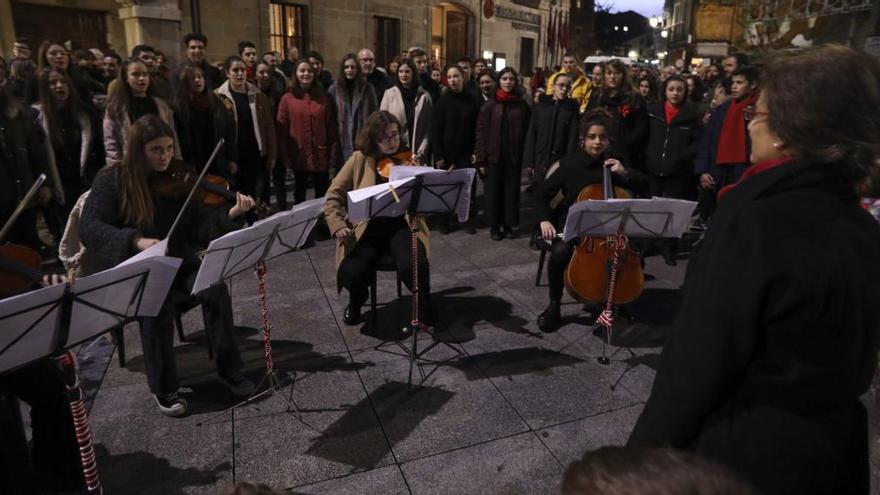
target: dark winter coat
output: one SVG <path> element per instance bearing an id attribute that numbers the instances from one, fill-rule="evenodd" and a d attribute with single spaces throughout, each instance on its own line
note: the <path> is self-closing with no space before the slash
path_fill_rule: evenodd
<path id="1" fill-rule="evenodd" d="M 223 138 L 226 142 L 220 149 L 211 166 L 209 173 L 230 179 L 229 161 L 238 162 L 239 158 L 236 137 L 236 126 L 223 105 L 219 100 L 215 100 L 209 109 L 199 113 L 190 106 L 187 112 L 175 112 L 174 117 L 183 161 L 201 171 L 219 139 Z M 209 151 L 207 146 L 198 146 L 200 142 L 212 143 Z"/>
<path id="2" fill-rule="evenodd" d="M 373 87 L 377 101 L 381 102 L 385 92 L 389 88 L 393 85 L 389 77 L 383 71 L 376 67 L 373 72 L 366 77 L 367 82 Z"/>
<path id="3" fill-rule="evenodd" d="M 877 365 L 880 322 L 880 226 L 860 205 L 851 185 L 840 178 L 841 165 L 795 162 L 773 168 L 746 179 L 722 198 L 700 250 L 688 266 L 683 303 L 664 349 L 652 392 L 628 443 L 642 445 L 666 445 L 689 449 L 729 466 L 763 493 L 821 494 L 868 493 L 868 457 L 866 412 L 858 398 L 868 390 Z"/>
<path id="4" fill-rule="evenodd" d="M 532 114 L 527 134 L 523 159 L 523 166 L 535 169 L 538 176 L 542 177 L 548 165 L 578 150 L 578 123 L 579 111 L 577 103 L 573 100 L 567 98 L 557 101 L 550 96 L 541 96 L 539 103 L 532 108 Z"/>
<path id="5" fill-rule="evenodd" d="M 334 165 L 338 171 L 353 153 L 357 133 L 363 128 L 367 118 L 378 109 L 379 101 L 373 88 L 370 84 L 363 82 L 360 87 L 353 90 L 350 97 L 346 97 L 344 90 L 340 90 L 338 83 L 331 86 L 329 92 L 330 98 L 334 99 L 337 112 L 338 130 L 340 150 L 337 161 Z"/>
<path id="6" fill-rule="evenodd" d="M 731 99 L 726 102 L 718 106 L 713 112 L 708 123 L 705 127 L 698 149 L 698 152 L 695 160 L 694 169 L 696 175 L 700 175 L 706 173 L 717 175 L 720 166 L 716 164 L 716 157 L 721 134 L 723 129 L 724 120 L 733 100 Z M 747 131 L 745 134 L 747 147 L 746 156 L 750 156 L 751 144 L 750 136 Z"/>
<path id="7" fill-rule="evenodd" d="M 472 94 L 466 91 L 456 93 L 451 90 L 445 90 L 433 107 L 430 142 L 435 160 L 444 160 L 446 168 L 454 164 L 457 168 L 471 167 L 471 157 L 474 151 L 476 125 L 479 112 L 479 104 Z"/>
<path id="8" fill-rule="evenodd" d="M 481 167 L 500 164 L 502 156 L 503 125 L 507 126 L 506 135 L 509 140 L 507 152 L 513 165 L 521 168 L 526 135 L 530 119 L 530 108 L 521 98 L 507 103 L 502 103 L 493 97 L 482 106 L 477 123 L 475 148 L 476 166 Z"/>
<path id="9" fill-rule="evenodd" d="M 680 110 L 671 123 L 667 125 L 664 103 L 648 105 L 648 139 L 644 154 L 645 171 L 657 176 L 669 176 L 692 175 L 694 168 L 693 164 L 701 141 L 702 135 L 701 115 L 697 113 L 689 102 L 685 102 Z"/>
<path id="10" fill-rule="evenodd" d="M 646 106 L 643 97 L 633 91 L 629 96 L 619 93 L 613 97 L 602 91 L 592 91 L 587 105 L 586 112 L 600 107 L 610 112 L 613 118 L 612 128 L 608 130 L 613 154 L 623 157 L 626 163 L 641 163 L 645 140 L 648 134 Z"/>
<path id="11" fill-rule="evenodd" d="M 47 173 L 46 151 L 42 134 L 17 101 L 9 94 L 0 96 L 3 105 L 0 109 L 0 210 L 12 211 L 24 196 L 41 173 Z M 51 177 L 47 177 L 44 186 L 52 187 L 54 185 Z"/>

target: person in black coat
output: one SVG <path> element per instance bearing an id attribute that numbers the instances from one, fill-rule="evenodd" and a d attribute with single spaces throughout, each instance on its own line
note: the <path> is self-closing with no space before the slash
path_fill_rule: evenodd
<path id="1" fill-rule="evenodd" d="M 567 96 L 571 86 L 571 79 L 567 73 L 562 73 L 556 77 L 553 95 L 544 95 L 540 97 L 538 104 L 533 107 L 523 155 L 523 166 L 528 169 L 536 184 L 542 180 L 549 165 L 563 157 L 574 153 L 578 147 L 578 132 L 579 110 L 577 103 Z"/>
<path id="2" fill-rule="evenodd" d="M 201 69 L 207 83 L 208 90 L 212 91 L 218 88 L 226 79 L 223 71 L 207 62 L 205 50 L 208 44 L 207 37 L 200 33 L 189 33 L 183 37 L 182 43 L 185 49 L 186 60 L 183 66 L 193 66 Z M 180 80 L 179 75 L 173 79 Z"/>
<path id="3" fill-rule="evenodd" d="M 522 156 L 530 115 L 530 108 L 522 98 L 516 71 L 511 68 L 506 68 L 499 74 L 499 88 L 492 99 L 486 102 L 481 108 L 477 124 L 475 150 L 475 163 L 481 174 L 486 176 L 486 192 L 487 202 L 485 214 L 491 229 L 491 237 L 495 240 L 502 240 L 505 236 L 514 237 L 513 228 L 519 225 L 520 187 Z"/>
<path id="4" fill-rule="evenodd" d="M 641 94 L 634 90 L 629 79 L 627 67 L 618 59 L 612 59 L 605 63 L 605 68 L 601 87 L 592 91 L 587 104 L 587 111 L 602 108 L 609 112 L 613 117 L 613 121 L 609 130 L 611 142 L 611 148 L 613 153 L 625 159 L 627 163 L 641 163 L 644 146 L 644 141 L 647 136 L 647 121 L 646 106 Z"/>
<path id="5" fill-rule="evenodd" d="M 476 123 L 480 108 L 477 99 L 465 89 L 464 73 L 458 65 L 449 65 L 445 71 L 449 86 L 440 96 L 433 107 L 430 140 L 436 167 L 447 170 L 473 167 L 472 160 L 475 142 Z M 448 218 L 441 226 L 441 232 L 448 232 Z M 471 197 L 473 203 L 476 181 L 474 181 Z"/>
<path id="6" fill-rule="evenodd" d="M 179 384 L 173 350 L 173 332 L 174 298 L 190 294 L 201 262 L 197 254 L 214 238 L 239 227 L 241 217 L 255 205 L 253 199 L 237 193 L 237 202 L 231 209 L 212 209 L 196 201 L 188 206 L 176 231 L 169 232 L 184 203 L 187 194 L 163 193 L 154 185 L 171 166 L 175 150 L 174 133 L 168 124 L 154 114 L 146 114 L 132 125 L 123 160 L 117 165 L 106 167 L 95 177 L 78 224 L 81 241 L 98 269 L 109 268 L 159 243 L 161 239 L 168 239 L 168 255 L 184 259 L 173 285 L 159 314 L 153 318 L 142 318 L 139 323 L 148 385 L 161 412 L 169 417 L 186 414 L 186 402 L 178 393 Z M 237 395 L 249 395 L 255 386 L 239 371 L 243 365 L 235 342 L 231 301 L 225 284 L 218 284 L 195 294 L 205 312 L 205 322 L 212 336 L 210 340 L 215 349 L 215 363 L 219 380 Z"/>
<path id="7" fill-rule="evenodd" d="M 611 126 L 612 119 L 605 111 L 589 111 L 583 118 L 582 148 L 560 160 L 559 165 L 552 168 L 540 187 L 540 199 L 538 209 L 542 241 L 550 245 L 550 255 L 547 269 L 548 273 L 549 301 L 548 307 L 539 316 L 537 322 L 539 329 L 545 332 L 551 332 L 557 329 L 561 320 L 560 309 L 564 283 L 564 272 L 572 257 L 576 241 L 564 242 L 557 237 L 557 233 L 563 230 L 569 208 L 575 203 L 580 192 L 587 186 L 604 183 L 604 168 L 609 168 L 613 185 L 639 191 L 645 187 L 645 176 L 633 168 L 627 167 L 610 152 L 610 134 L 607 129 Z M 550 205 L 560 191 L 564 197 L 555 208 Z"/>
<path id="8" fill-rule="evenodd" d="M 629 439 L 629 445 L 663 445 L 690 450 L 728 466 L 762 493 L 830 494 L 867 494 L 869 489 L 868 431 L 865 408 L 858 398 L 867 391 L 876 370 L 880 336 L 880 226 L 859 204 L 859 195 L 876 188 L 879 175 L 877 137 L 880 131 L 880 61 L 846 47 L 831 45 L 770 63 L 756 107 L 748 112 L 752 166 L 737 183 L 721 190 L 719 204 L 699 252 L 693 257 L 687 273 L 683 303 L 663 352 L 651 395 Z M 858 106 L 847 101 L 848 95 L 861 95 Z"/>
<path id="9" fill-rule="evenodd" d="M 177 131 L 183 160 L 194 167 L 200 172 L 207 162 L 220 138 L 225 139 L 224 143 L 211 165 L 208 173 L 222 177 L 229 181 L 232 177 L 230 162 L 234 163 L 238 162 L 238 149 L 236 141 L 236 128 L 224 106 L 210 88 L 207 76 L 197 65 L 183 67 L 179 72 L 175 90 L 174 113 L 175 128 Z"/>
<path id="10" fill-rule="evenodd" d="M 667 79 L 662 85 L 664 102 L 648 106 L 648 139 L 644 154 L 644 168 L 648 175 L 651 196 L 685 199 L 691 198 L 696 185 L 693 169 L 693 163 L 697 153 L 702 133 L 701 118 L 688 100 L 688 87 L 686 81 L 680 76 L 675 75 Z M 676 265 L 677 239 L 664 239 L 656 242 L 667 265 Z"/>

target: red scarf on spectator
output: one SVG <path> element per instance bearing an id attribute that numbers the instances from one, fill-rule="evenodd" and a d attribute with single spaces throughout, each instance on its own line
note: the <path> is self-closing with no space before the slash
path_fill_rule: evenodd
<path id="1" fill-rule="evenodd" d="M 747 134 L 743 111 L 747 106 L 754 105 L 758 96 L 753 94 L 739 101 L 733 100 L 728 108 L 724 119 L 715 161 L 718 164 L 741 164 L 748 163 L 747 148 Z"/>
<path id="2" fill-rule="evenodd" d="M 794 159 L 790 156 L 785 156 L 783 157 L 758 163 L 748 168 L 736 183 L 726 185 L 718 191 L 717 196 L 718 201 L 721 201 L 722 197 L 724 196 L 733 189 L 751 177 L 760 173 L 790 162 Z"/>
<path id="3" fill-rule="evenodd" d="M 497 89 L 495 96 L 496 100 L 502 103 L 506 103 L 514 101 L 518 101 L 520 98 L 518 94 L 511 92 L 507 92 L 501 89 Z"/>
<path id="4" fill-rule="evenodd" d="M 666 124 L 669 125 L 679 113 L 681 109 L 681 106 L 676 106 L 672 104 L 667 100 L 664 104 L 665 116 L 666 120 Z"/>

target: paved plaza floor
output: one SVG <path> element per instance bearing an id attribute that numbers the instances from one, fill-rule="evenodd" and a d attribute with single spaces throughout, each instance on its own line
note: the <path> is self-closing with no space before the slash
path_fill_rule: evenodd
<path id="1" fill-rule="evenodd" d="M 238 481 L 262 482 L 289 493 L 316 494 L 558 494 L 564 468 L 588 449 L 624 443 L 649 394 L 661 347 L 678 306 L 686 260 L 671 268 L 658 257 L 648 258 L 645 294 L 629 308 L 637 323 L 621 326 L 615 338 L 614 354 L 610 366 L 600 365 L 601 339 L 589 334 L 583 306 L 566 297 L 563 307 L 564 327 L 552 334 L 540 333 L 534 321 L 547 302 L 546 274 L 540 287 L 534 286 L 539 253 L 530 249 L 526 238 L 493 242 L 484 228 L 474 235 L 458 230 L 448 235 L 431 234 L 431 282 L 444 331 L 442 342 L 456 342 L 460 357 L 442 343 L 428 355 L 433 359 L 455 358 L 445 364 L 424 366 L 427 381 L 412 394 L 407 394 L 408 361 L 397 355 L 394 343 L 375 349 L 404 324 L 408 314 L 408 295 L 397 301 L 394 274 L 379 272 L 377 327 L 367 307 L 364 325 L 346 326 L 341 322 L 347 296 L 336 293 L 333 240 L 321 240 L 309 249 L 270 261 L 267 280 L 276 368 L 296 375 L 292 395 L 300 413 L 286 412 L 284 402 L 272 396 L 200 424 L 237 400 L 216 380 L 212 361 L 208 360 L 200 311 L 192 311 L 183 317 L 187 341 L 176 344 L 178 364 L 191 414 L 178 420 L 160 415 L 148 390 L 137 329 L 130 325 L 125 332 L 127 368 L 119 367 L 117 353 L 104 338 L 85 350 L 91 417 L 101 475 L 108 494 L 214 494 Z M 230 282 L 237 328 L 248 377 L 258 380 L 264 368 L 260 307 L 255 276 L 245 272 Z M 874 419 L 880 397 L 867 396 Z M 872 436 L 873 450 L 878 447 L 876 434 Z"/>

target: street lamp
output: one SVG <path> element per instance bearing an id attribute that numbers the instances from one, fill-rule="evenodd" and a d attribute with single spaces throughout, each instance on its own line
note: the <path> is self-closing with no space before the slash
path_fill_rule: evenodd
<path id="1" fill-rule="evenodd" d="M 663 29 L 665 30 L 661 31 L 660 36 L 665 39 L 666 37 L 667 39 L 668 35 L 669 35 L 668 30 Z"/>
<path id="2" fill-rule="evenodd" d="M 660 18 L 656 17 L 652 17 L 649 19 L 649 23 L 652 28 L 656 28 L 660 25 L 661 21 Z"/>

